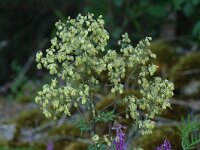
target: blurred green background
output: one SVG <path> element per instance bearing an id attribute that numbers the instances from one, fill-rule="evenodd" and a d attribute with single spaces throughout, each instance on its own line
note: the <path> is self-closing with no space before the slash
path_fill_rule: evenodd
<path id="1" fill-rule="evenodd" d="M 180 44 L 180 52 L 187 52 L 193 50 L 197 50 L 199 46 L 200 32 L 200 0 L 140 0 L 75 0 L 71 1 L 67 0 L 27 0 L 29 1 L 21 0 L 0 0 L 0 66 L 1 70 L 0 79 L 0 85 L 4 85 L 14 79 L 26 63 L 31 54 L 39 48 L 40 48 L 42 43 L 46 44 L 41 46 L 44 50 L 50 44 L 43 41 L 48 40 L 55 34 L 54 23 L 60 19 L 64 21 L 67 16 L 76 17 L 80 12 L 81 14 L 94 13 L 96 16 L 103 15 L 106 23 L 106 28 L 110 33 L 112 41 L 110 41 L 111 46 L 115 46 L 116 41 L 120 38 L 122 33 L 127 32 L 130 34 L 132 40 L 135 42 L 146 36 L 150 36 L 155 40 L 171 42 L 174 44 Z M 38 77 L 35 71 L 35 64 L 32 64 L 26 75 L 30 78 Z"/>
<path id="2" fill-rule="evenodd" d="M 155 62 L 159 67 L 158 75 L 169 79 L 175 83 L 175 102 L 172 108 L 177 108 L 166 112 L 164 117 L 179 121 L 181 117 L 190 114 L 198 115 L 199 111 L 198 105 L 200 100 L 200 0 L 1 0 L 0 3 L 0 97 L 0 125 L 10 121 L 11 117 L 15 116 L 25 110 L 30 110 L 35 109 L 36 105 L 30 106 L 33 102 L 36 93 L 43 83 L 47 81 L 48 77 L 45 71 L 37 71 L 35 61 L 35 53 L 39 50 L 48 48 L 50 44 L 50 39 L 54 36 L 56 31 L 54 25 L 56 21 L 60 20 L 64 21 L 68 16 L 75 17 L 80 13 L 82 14 L 93 13 L 97 16 L 102 14 L 105 21 L 105 27 L 111 35 L 110 47 L 115 48 L 117 42 L 120 38 L 122 33 L 127 32 L 135 45 L 141 39 L 147 36 L 151 36 L 153 40 L 151 48 L 158 58 Z M 7 147 L 23 147 L 24 145 L 18 145 L 13 141 L 19 140 L 15 134 L 10 143 L 6 141 L 2 142 L 0 137 L 0 145 Z M 143 144 L 148 147 L 148 142 L 141 141 L 148 137 L 137 141 L 137 145 Z M 26 126 L 27 120 L 31 119 L 27 115 L 25 120 L 21 119 Z M 43 118 L 34 112 L 30 112 L 33 116 Z M 14 122 L 18 125 L 20 119 L 15 117 Z M 156 136 L 165 135 L 156 130 Z M 174 126 L 166 135 L 171 134 L 171 130 L 174 132 Z M 39 125 L 34 122 L 35 126 Z M 14 108 L 11 111 L 10 107 Z"/>

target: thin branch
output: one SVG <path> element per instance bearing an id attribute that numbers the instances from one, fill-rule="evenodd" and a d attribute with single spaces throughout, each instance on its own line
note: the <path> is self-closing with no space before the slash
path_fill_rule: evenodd
<path id="1" fill-rule="evenodd" d="M 110 104 L 106 105 L 102 110 L 103 111 L 107 109 L 107 108 L 111 106 L 115 103 L 114 99 Z"/>
<path id="2" fill-rule="evenodd" d="M 181 73 L 182 76 L 187 75 L 199 74 L 200 73 L 200 69 L 190 69 L 192 70 L 187 70 Z"/>
<path id="3" fill-rule="evenodd" d="M 195 111 L 200 111 L 200 100 L 186 100 L 188 101 L 180 100 L 173 99 L 169 101 L 171 104 L 180 105 L 185 107 L 189 107 L 191 109 Z"/>
<path id="4" fill-rule="evenodd" d="M 64 122 L 67 116 L 64 112 L 60 120 L 58 121 L 57 126 L 58 127 L 60 127 Z"/>
<path id="5" fill-rule="evenodd" d="M 46 46 L 47 40 L 48 39 L 45 39 L 41 41 L 36 49 L 30 56 L 25 64 L 23 68 L 18 75 L 13 81 L 9 82 L 4 85 L 0 87 L 0 93 L 4 93 L 7 92 L 7 91 L 13 84 L 22 79 L 30 68 L 31 65 L 33 64 L 35 57 L 36 54 L 38 49 L 40 49 L 44 48 L 45 44 Z"/>

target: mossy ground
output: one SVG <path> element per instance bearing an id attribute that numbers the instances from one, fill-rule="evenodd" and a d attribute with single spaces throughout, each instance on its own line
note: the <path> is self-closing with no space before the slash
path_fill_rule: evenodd
<path id="1" fill-rule="evenodd" d="M 62 126 L 53 128 L 48 134 L 50 135 L 48 136 L 62 135 L 66 135 L 75 137 L 79 137 L 80 135 L 80 130 L 73 125 L 69 124 L 63 124 Z"/>
<path id="2" fill-rule="evenodd" d="M 157 147 L 163 144 L 164 140 L 167 139 L 169 140 L 172 146 L 173 150 L 180 150 L 181 148 L 181 142 L 180 140 L 178 128 L 175 126 L 165 126 L 158 128 L 154 129 L 152 134 L 146 135 L 143 136 L 139 138 L 134 141 L 134 145 L 138 145 L 136 146 L 141 147 L 145 150 L 155 150 L 156 148 Z"/>
<path id="3" fill-rule="evenodd" d="M 89 145 L 79 142 L 72 142 L 62 150 L 87 150 L 88 146 Z"/>

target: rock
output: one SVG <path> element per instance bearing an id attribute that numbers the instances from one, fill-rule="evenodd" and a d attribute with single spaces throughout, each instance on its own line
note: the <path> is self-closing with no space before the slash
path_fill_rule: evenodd
<path id="1" fill-rule="evenodd" d="M 0 137 L 0 141 L 9 141 L 13 139 L 15 135 L 16 131 L 16 125 L 14 124 L 4 124 L 0 125 L 0 134 L 1 132 Z"/>
<path id="2" fill-rule="evenodd" d="M 16 102 L 8 103 L 10 102 L 2 102 L 0 105 L 0 123 L 3 123 L 14 118 L 20 114 L 21 113 L 25 111 L 31 111 L 39 108 L 38 107 L 36 104 L 33 103 L 21 104 L 20 104 Z M 12 107 L 12 112 L 11 110 Z"/>
<path id="3" fill-rule="evenodd" d="M 181 93 L 181 94 L 186 96 L 189 97 L 193 97 L 194 99 L 195 95 L 198 99 L 199 98 L 200 92 L 200 80 L 191 80 L 187 85 L 182 88 Z"/>

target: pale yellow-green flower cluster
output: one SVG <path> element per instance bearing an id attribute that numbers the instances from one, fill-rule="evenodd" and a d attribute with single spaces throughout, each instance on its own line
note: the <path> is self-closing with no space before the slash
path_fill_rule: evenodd
<path id="1" fill-rule="evenodd" d="M 156 77 L 149 81 L 144 78 L 142 78 L 141 84 L 142 88 L 140 91 L 143 96 L 142 98 L 136 98 L 135 96 L 135 103 L 138 110 L 141 110 L 146 112 L 144 120 L 141 120 L 139 115 L 135 118 L 140 120 L 139 123 L 139 128 L 143 129 L 142 130 L 142 134 L 152 133 L 151 132 L 151 128 L 152 130 L 155 126 L 155 122 L 153 120 L 155 116 L 162 113 L 166 108 L 170 107 L 169 98 L 173 96 L 174 85 L 170 82 L 167 80 L 162 80 L 161 78 L 157 77 Z"/>
<path id="2" fill-rule="evenodd" d="M 103 72 L 108 78 L 108 84 L 111 85 L 110 92 L 118 94 L 122 94 L 124 91 L 124 83 L 126 76 L 135 77 L 137 90 L 140 90 L 142 97 L 139 98 L 133 95 L 130 95 L 124 98 L 124 102 L 128 104 L 129 113 L 125 116 L 131 116 L 141 130 L 143 134 L 151 132 L 155 125 L 153 119 L 155 115 L 159 114 L 168 107 L 170 107 L 170 104 L 168 100 L 173 94 L 173 84 L 167 80 L 162 80 L 161 78 L 155 77 L 149 81 L 149 77 L 154 75 L 158 67 L 151 63 L 151 59 L 157 58 L 148 47 L 152 39 L 148 37 L 138 43 L 135 47 L 131 45 L 131 41 L 126 33 L 122 35 L 122 39 L 118 43 L 120 47 L 120 51 L 112 50 L 106 48 L 109 38 L 109 34 L 104 28 L 104 21 L 100 15 L 96 20 L 92 13 L 85 16 L 80 15 L 75 19 L 69 19 L 64 23 L 60 21 L 56 23 L 57 32 L 55 37 L 51 40 L 51 46 L 45 52 L 39 51 L 36 56 L 37 65 L 38 69 L 46 68 L 55 79 L 52 80 L 51 84 L 45 84 L 35 99 L 36 103 L 40 104 L 46 117 L 54 117 L 58 114 L 64 113 L 70 116 L 70 109 L 73 105 L 76 107 L 81 104 L 88 104 L 94 117 L 96 112 L 93 102 L 92 104 L 91 94 L 101 89 L 96 88 L 101 86 L 98 76 Z M 94 137 L 94 141 L 97 141 L 98 137 Z M 146 116 L 141 117 L 141 112 Z M 105 142 L 109 143 L 105 137 Z"/>
<path id="3" fill-rule="evenodd" d="M 105 47 L 109 38 L 109 34 L 104 28 L 104 21 L 100 15 L 96 20 L 93 18 L 93 14 L 88 14 L 87 16 L 83 16 L 79 15 L 76 19 L 70 19 L 69 17 L 66 23 L 60 21 L 56 23 L 57 32 L 55 37 L 51 40 L 51 47 L 44 52 L 39 51 L 36 56 L 37 65 L 38 69 L 44 68 L 48 69 L 50 74 L 54 75 L 57 77 L 52 81 L 51 85 L 44 85 L 42 91 L 37 93 L 38 95 L 35 100 L 38 103 L 42 106 L 45 116 L 50 117 L 60 112 L 64 112 L 68 115 L 71 115 L 69 110 L 72 105 L 77 106 L 80 100 L 82 104 L 86 104 L 89 98 L 89 91 L 92 90 L 92 87 L 99 84 L 99 81 L 95 77 L 90 74 L 93 72 L 99 74 L 104 70 L 106 70 L 106 64 L 103 58 L 99 57 L 100 53 L 105 52 Z M 86 78 L 89 74 L 90 78 Z"/>
<path id="4" fill-rule="evenodd" d="M 65 113 L 66 115 L 70 116 L 71 114 L 69 110 L 72 105 L 73 103 L 76 108 L 78 103 L 81 101 L 82 104 L 85 104 L 87 100 L 87 98 L 89 94 L 89 86 L 85 84 L 80 84 L 78 88 L 74 88 L 70 83 L 66 83 L 66 85 L 64 86 L 58 85 L 58 83 L 56 79 L 53 79 L 50 85 L 46 84 L 43 86 L 43 90 L 39 92 L 38 91 L 38 95 L 35 99 L 35 102 L 41 105 L 43 112 L 46 117 L 56 117 L 57 114 Z"/>
<path id="5" fill-rule="evenodd" d="M 119 56 L 116 52 L 117 51 L 112 50 L 108 50 L 107 54 L 105 55 L 104 59 L 107 65 L 108 72 L 108 76 L 110 81 L 113 85 L 113 88 L 111 90 L 112 93 L 118 93 L 122 94 L 123 92 L 123 84 L 121 84 L 121 79 L 124 78 L 125 74 L 125 62 L 124 58 Z"/>
<path id="6" fill-rule="evenodd" d="M 118 42 L 122 46 L 121 51 L 126 59 L 126 65 L 131 68 L 137 68 L 138 72 L 137 81 L 141 88 L 140 89 L 140 93 L 142 94 L 142 98 L 139 98 L 133 95 L 125 97 L 124 100 L 128 105 L 130 113 L 130 116 L 137 122 L 138 126 L 141 130 L 142 134 L 146 134 L 151 133 L 151 130 L 155 127 L 155 123 L 153 120 L 155 116 L 156 115 L 161 114 L 163 110 L 164 110 L 168 107 L 170 107 L 169 98 L 173 96 L 174 85 L 170 82 L 167 80 L 162 80 L 162 79 L 158 77 L 154 77 L 153 79 L 149 81 L 148 78 L 149 76 L 153 76 L 156 71 L 158 67 L 150 62 L 151 59 L 157 57 L 147 48 L 150 44 L 151 38 L 148 37 L 144 40 L 140 41 L 138 45 L 134 48 L 129 44 L 130 40 L 127 33 L 122 36 L 122 40 Z M 145 113 L 144 119 L 142 119 L 141 114 L 141 112 Z"/>
<path id="7" fill-rule="evenodd" d="M 97 147 L 100 147 L 100 144 L 105 144 L 110 147 L 111 145 L 111 143 L 113 139 L 112 138 L 108 138 L 110 137 L 106 134 L 107 135 L 103 135 L 103 137 L 98 137 L 100 136 L 96 134 L 92 137 L 92 141 L 96 144 L 97 144 Z"/>
<path id="8" fill-rule="evenodd" d="M 96 133 L 92 138 L 92 140 L 96 143 L 98 143 L 100 138 L 99 137 Z"/>

